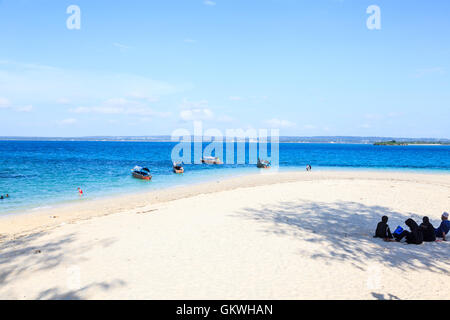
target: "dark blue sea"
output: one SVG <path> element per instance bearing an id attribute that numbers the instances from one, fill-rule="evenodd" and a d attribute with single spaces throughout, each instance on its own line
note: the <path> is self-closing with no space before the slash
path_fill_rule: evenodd
<path id="1" fill-rule="evenodd" d="M 11 197 L 0 201 L 0 213 L 3 214 L 50 206 L 58 203 L 70 201 L 80 201 L 77 192 L 77 187 L 81 187 L 85 194 L 85 199 L 89 199 L 118 194 L 155 190 L 180 185 L 185 185 L 250 173 L 258 173 L 255 164 L 228 164 L 217 166 L 185 164 L 185 173 L 181 175 L 172 174 L 171 152 L 176 143 L 164 142 L 92 142 L 70 141 L 59 142 L 25 141 L 0 141 L 0 195 L 8 193 Z M 444 172 L 450 175 L 450 146 L 381 146 L 349 144 L 303 144 L 281 143 L 279 147 L 280 170 L 304 170 L 307 164 L 311 164 L 314 170 L 344 169 L 349 170 L 408 170 L 440 173 Z M 154 178 L 150 182 L 138 180 L 131 177 L 130 171 L 136 165 L 148 166 Z"/>

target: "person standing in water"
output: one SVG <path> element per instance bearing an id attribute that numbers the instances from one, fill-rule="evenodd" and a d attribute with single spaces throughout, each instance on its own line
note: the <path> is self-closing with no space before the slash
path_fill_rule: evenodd
<path id="1" fill-rule="evenodd" d="M 79 195 L 79 196 L 83 196 L 83 192 L 81 188 L 79 187 L 77 188 Z"/>

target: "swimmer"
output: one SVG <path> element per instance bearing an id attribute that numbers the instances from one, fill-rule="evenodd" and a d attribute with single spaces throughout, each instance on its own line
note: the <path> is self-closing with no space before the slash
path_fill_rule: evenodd
<path id="1" fill-rule="evenodd" d="M 80 196 L 83 196 L 83 192 L 81 188 L 79 186 L 77 189 Z"/>

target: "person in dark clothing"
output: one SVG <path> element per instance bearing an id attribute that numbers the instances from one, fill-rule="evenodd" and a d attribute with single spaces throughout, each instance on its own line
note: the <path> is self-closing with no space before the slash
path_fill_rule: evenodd
<path id="1" fill-rule="evenodd" d="M 381 222 L 379 222 L 376 229 L 374 238 L 381 238 L 386 240 L 391 239 L 393 239 L 390 229 L 387 223 L 388 222 L 388 218 L 387 216 L 383 216 L 381 220 Z"/>
<path id="2" fill-rule="evenodd" d="M 395 236 L 395 240 L 397 241 L 401 241 L 405 236 L 406 238 L 406 243 L 411 244 L 422 244 L 423 240 L 423 233 L 421 229 L 418 225 L 414 220 L 410 218 L 405 221 L 405 224 L 410 228 L 410 232 L 405 230 L 400 234 Z"/>
<path id="3" fill-rule="evenodd" d="M 428 217 L 423 217 L 423 222 L 420 226 L 421 231 L 422 229 L 423 237 L 423 241 L 428 242 L 433 242 L 436 240 L 435 229 L 431 223 L 430 222 Z"/>

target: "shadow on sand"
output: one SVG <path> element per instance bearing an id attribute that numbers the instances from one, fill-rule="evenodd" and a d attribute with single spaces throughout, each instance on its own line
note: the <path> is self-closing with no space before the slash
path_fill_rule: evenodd
<path id="1" fill-rule="evenodd" d="M 389 293 L 387 294 L 378 293 L 372 292 L 371 295 L 377 300 L 401 300 L 400 298 L 396 296 Z"/>
<path id="2" fill-rule="evenodd" d="M 384 214 L 388 216 L 391 229 L 395 229 L 397 225 L 404 225 L 404 221 L 410 216 L 418 222 L 423 218 L 415 214 L 403 214 L 381 206 L 367 206 L 356 202 L 314 203 L 299 200 L 294 202 L 284 202 L 257 210 L 253 208 L 248 208 L 239 213 L 238 217 L 255 220 L 261 223 L 262 231 L 276 235 L 290 237 L 307 242 L 323 244 L 325 248 L 331 248 L 328 252 L 303 251 L 298 253 L 309 258 L 322 260 L 326 263 L 333 261 L 346 261 L 351 263 L 356 267 L 364 271 L 373 263 L 382 263 L 387 266 L 401 270 L 425 270 L 445 274 L 449 274 L 445 267 L 450 261 L 448 253 L 450 243 L 425 243 L 421 245 L 408 245 L 404 243 L 388 242 L 373 237 L 376 226 Z"/>
<path id="3" fill-rule="evenodd" d="M 24 276 L 30 276 L 30 271 L 34 277 L 39 277 L 39 272 L 53 269 L 63 264 L 68 268 L 82 261 L 81 254 L 84 253 L 97 246 L 107 247 L 114 243 L 115 239 L 105 239 L 77 245 L 75 249 L 70 249 L 70 244 L 76 240 L 76 234 L 68 234 L 63 237 L 46 241 L 44 237 L 48 234 L 44 232 L 40 232 L 10 240 L 0 239 L 0 288 L 6 289 L 0 294 L 0 298 L 7 299 L 82 299 L 82 294 L 92 288 L 100 288 L 104 290 L 109 290 L 115 287 L 124 286 L 125 282 L 121 280 L 115 280 L 108 282 L 97 282 L 84 285 L 76 290 L 72 290 L 67 287 L 66 283 L 58 283 L 57 287 L 47 289 L 34 296 L 27 296 L 28 292 L 21 292 L 17 297 L 18 292 L 14 292 L 14 282 Z"/>

